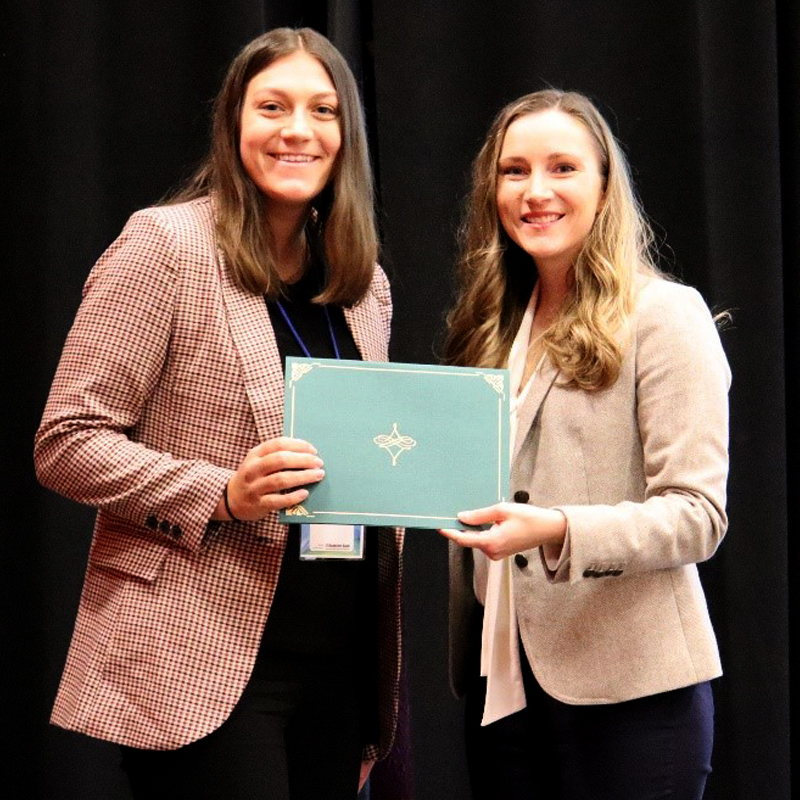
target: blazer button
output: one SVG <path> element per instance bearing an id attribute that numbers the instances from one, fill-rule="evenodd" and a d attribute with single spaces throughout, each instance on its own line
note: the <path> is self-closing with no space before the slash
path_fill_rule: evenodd
<path id="1" fill-rule="evenodd" d="M 530 496 L 528 492 L 523 490 L 519 490 L 514 493 L 513 498 L 514 502 L 521 503 L 528 503 Z"/>
<path id="2" fill-rule="evenodd" d="M 158 528 L 158 519 L 152 515 L 147 517 L 145 525 L 150 529 L 154 530 Z"/>
<path id="3" fill-rule="evenodd" d="M 592 569 L 586 569 L 583 573 L 583 577 L 586 578 L 594 578 L 599 577 L 599 575 L 596 570 Z"/>
<path id="4" fill-rule="evenodd" d="M 514 561 L 518 568 L 523 569 L 528 566 L 528 560 L 523 554 L 519 553 L 514 556 Z"/>
<path id="5" fill-rule="evenodd" d="M 162 520 L 159 527 L 160 531 L 165 534 L 169 534 L 171 531 L 171 526 L 168 520 Z"/>
<path id="6" fill-rule="evenodd" d="M 174 539 L 180 539 L 182 535 L 182 531 L 179 525 L 173 525 L 171 529 L 171 534 Z"/>

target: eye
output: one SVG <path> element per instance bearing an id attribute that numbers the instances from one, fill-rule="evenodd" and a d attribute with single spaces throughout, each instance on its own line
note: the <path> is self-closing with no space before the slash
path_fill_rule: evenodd
<path id="1" fill-rule="evenodd" d="M 339 111 L 337 107 L 331 104 L 324 103 L 318 105 L 313 109 L 313 113 L 320 119 L 334 119 L 338 117 Z"/>
<path id="2" fill-rule="evenodd" d="M 510 164 L 508 165 L 501 165 L 499 168 L 499 173 L 501 177 L 520 178 L 527 176 L 527 170 L 522 165 Z"/>
<path id="3" fill-rule="evenodd" d="M 272 100 L 268 100 L 259 104 L 258 109 L 262 112 L 269 116 L 276 116 L 282 113 L 283 109 L 281 105 L 276 101 Z"/>
<path id="4" fill-rule="evenodd" d="M 575 165 L 567 162 L 562 162 L 555 165 L 554 170 L 557 174 L 569 174 L 576 171 Z"/>

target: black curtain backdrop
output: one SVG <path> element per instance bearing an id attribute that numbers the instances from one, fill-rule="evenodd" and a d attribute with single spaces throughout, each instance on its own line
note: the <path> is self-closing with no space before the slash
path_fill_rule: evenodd
<path id="1" fill-rule="evenodd" d="M 392 279 L 396 310 L 392 354 L 399 361 L 436 362 L 452 286 L 455 232 L 461 215 L 469 165 L 497 108 L 519 94 L 549 85 L 583 91 L 598 100 L 628 152 L 642 198 L 661 240 L 665 268 L 699 288 L 713 308 L 731 310 L 734 322 L 722 335 L 733 371 L 729 533 L 717 557 L 700 568 L 723 655 L 726 676 L 716 682 L 717 741 L 707 797 L 713 800 L 789 800 L 790 721 L 789 638 L 798 636 L 788 578 L 800 557 L 787 532 L 798 525 L 798 448 L 786 446 L 787 423 L 796 433 L 800 355 L 798 259 L 800 255 L 800 9 L 793 2 L 679 0 L 654 5 L 636 0 L 369 1 L 235 0 L 217 4 L 158 0 L 16 0 L 0 37 L 5 187 L 3 325 L 5 396 L 2 472 L 4 528 L 0 553 L 6 745 L 3 796 L 74 800 L 128 800 L 114 747 L 47 725 L 77 606 L 94 514 L 37 487 L 30 451 L 51 378 L 89 268 L 135 209 L 155 202 L 188 175 L 205 151 L 210 105 L 227 64 L 243 43 L 272 26 L 308 24 L 329 35 L 346 54 L 362 83 L 378 180 L 384 263 Z M 446 676 L 446 546 L 434 531 L 409 531 L 406 555 L 406 642 L 410 748 L 399 753 L 417 800 L 468 800 L 461 740 L 461 704 L 450 696 Z M 401 783 L 376 777 L 372 800 L 390 800 Z"/>

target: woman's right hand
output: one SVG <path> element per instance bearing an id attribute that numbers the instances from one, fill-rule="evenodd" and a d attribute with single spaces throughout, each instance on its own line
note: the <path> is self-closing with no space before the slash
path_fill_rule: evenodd
<path id="1" fill-rule="evenodd" d="M 520 552 L 538 547 L 556 547 L 560 549 L 565 539 L 568 524 L 565 515 L 560 510 L 519 503 L 502 502 L 489 507 L 460 512 L 457 519 L 472 526 L 491 523 L 491 528 L 475 532 L 441 528 L 440 533 L 463 547 L 480 549 L 489 559 L 498 560 Z"/>
<path id="2" fill-rule="evenodd" d="M 235 519 L 247 521 L 259 520 L 271 512 L 299 504 L 308 497 L 309 491 L 302 486 L 320 481 L 324 476 L 323 463 L 314 447 L 304 440 L 283 437 L 262 442 L 249 452 L 229 481 L 227 487 L 228 508 Z M 224 499 L 220 498 L 214 518 L 227 521 L 231 518 L 226 509 Z"/>

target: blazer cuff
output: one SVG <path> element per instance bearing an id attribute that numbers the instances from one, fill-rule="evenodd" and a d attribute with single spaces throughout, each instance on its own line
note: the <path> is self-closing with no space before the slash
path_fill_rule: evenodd
<path id="1" fill-rule="evenodd" d="M 541 545 L 540 550 L 540 556 L 547 578 L 552 582 L 568 582 L 571 559 L 571 539 L 569 519 L 562 508 L 554 507 L 565 516 L 567 527 L 564 540 L 561 545 Z"/>

